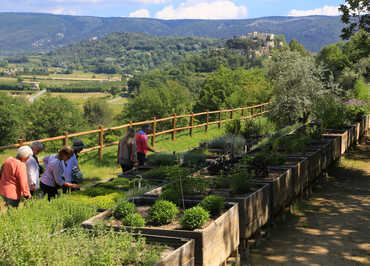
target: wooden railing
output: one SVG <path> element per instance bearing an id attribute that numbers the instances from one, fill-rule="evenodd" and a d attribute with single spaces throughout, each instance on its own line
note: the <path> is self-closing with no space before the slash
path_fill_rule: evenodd
<path id="1" fill-rule="evenodd" d="M 89 148 L 83 150 L 82 153 L 90 152 L 95 150 L 99 150 L 99 157 L 101 161 L 103 157 L 103 149 L 110 146 L 117 145 L 118 141 L 105 144 L 104 141 L 104 132 L 118 130 L 148 124 L 152 125 L 152 133 L 147 136 L 151 138 L 151 145 L 155 146 L 155 137 L 165 134 L 171 133 L 171 137 L 173 141 L 176 139 L 176 132 L 180 131 L 189 130 L 189 135 L 192 136 L 194 128 L 204 127 L 206 132 L 208 131 L 208 127 L 211 125 L 217 124 L 220 129 L 222 124 L 233 119 L 236 115 L 236 112 L 241 111 L 240 119 L 248 119 L 265 114 L 265 113 L 269 112 L 266 107 L 270 102 L 246 107 L 242 107 L 223 110 L 200 112 L 202 113 L 195 113 L 180 115 L 175 114 L 170 117 L 157 119 L 155 116 L 152 120 L 137 122 L 130 121 L 128 124 L 107 128 L 99 125 L 99 129 L 69 134 L 67 131 L 61 136 L 31 141 L 24 141 L 23 139 L 19 139 L 17 144 L 15 144 L 4 146 L 0 146 L 0 150 L 14 149 L 24 145 L 28 145 L 35 141 L 43 143 L 61 140 L 63 145 L 68 145 L 68 139 L 92 134 L 99 134 L 99 145 Z M 165 121 L 172 121 L 172 128 L 167 130 L 157 132 L 157 124 Z M 188 126 L 177 127 L 177 120 L 184 118 L 189 118 Z M 199 117 L 204 115 L 204 123 L 198 124 L 194 123 L 195 118 Z M 222 119 L 222 113 L 229 114 L 226 119 Z M 209 121 L 211 116 L 217 119 L 214 121 Z M 246 117 L 246 111 L 250 111 Z"/>

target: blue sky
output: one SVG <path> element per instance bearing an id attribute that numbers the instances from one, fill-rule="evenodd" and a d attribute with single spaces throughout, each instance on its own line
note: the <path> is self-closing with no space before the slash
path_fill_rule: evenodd
<path id="1" fill-rule="evenodd" d="M 341 1 L 335 0 L 1 0 L 0 12 L 35 12 L 74 15 L 84 15 L 106 17 L 145 17 L 165 19 L 240 19 L 261 17 L 268 16 L 293 16 L 316 15 L 339 15 L 337 7 L 345 1 Z"/>

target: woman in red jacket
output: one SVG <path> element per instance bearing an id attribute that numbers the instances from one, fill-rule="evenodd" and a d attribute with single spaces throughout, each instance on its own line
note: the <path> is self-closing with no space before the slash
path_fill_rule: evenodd
<path id="1" fill-rule="evenodd" d="M 27 146 L 23 146 L 18 149 L 16 157 L 9 157 L 2 166 L 0 185 L 0 194 L 8 206 L 18 207 L 21 197 L 30 198 L 31 196 L 28 184 L 27 171 L 25 163 L 33 153 L 31 148 Z"/>

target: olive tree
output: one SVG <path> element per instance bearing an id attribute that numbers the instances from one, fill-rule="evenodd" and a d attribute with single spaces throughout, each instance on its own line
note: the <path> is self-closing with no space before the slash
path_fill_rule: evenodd
<path id="1" fill-rule="evenodd" d="M 272 109 L 270 113 L 272 118 L 278 125 L 283 126 L 288 124 L 292 124 L 298 121 L 306 121 L 309 116 L 312 103 L 317 96 L 323 93 L 325 89 L 325 85 L 321 80 L 322 70 L 315 63 L 314 59 L 310 56 L 302 56 L 299 52 L 286 50 L 274 54 L 270 61 L 266 61 L 266 68 L 270 79 L 273 85 L 273 99 Z"/>

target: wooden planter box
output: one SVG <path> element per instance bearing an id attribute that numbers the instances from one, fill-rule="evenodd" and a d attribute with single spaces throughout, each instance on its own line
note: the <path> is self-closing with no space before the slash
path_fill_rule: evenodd
<path id="1" fill-rule="evenodd" d="M 332 145 L 333 140 L 330 138 L 323 138 L 318 141 L 314 141 L 313 143 L 314 145 L 318 145 L 320 146 L 321 156 L 321 171 L 323 171 L 327 169 L 331 163 L 333 159 L 332 156 Z"/>
<path id="2" fill-rule="evenodd" d="M 355 129 L 355 137 L 354 144 L 358 144 L 360 140 L 361 136 L 361 122 L 357 122 L 353 124 L 353 125 Z"/>
<path id="3" fill-rule="evenodd" d="M 257 189 L 250 193 L 245 193 L 244 195 L 226 196 L 224 197 L 226 202 L 238 202 L 239 218 L 239 223 L 240 239 L 247 239 L 251 237 L 258 229 L 267 224 L 271 216 L 271 184 L 258 182 L 258 183 L 252 185 Z M 201 200 L 205 197 L 203 196 L 196 198 Z M 211 192 L 210 195 L 215 194 Z"/>
<path id="4" fill-rule="evenodd" d="M 270 218 L 271 214 L 271 184 L 267 183 L 265 184 L 261 184 L 259 189 L 251 193 L 244 196 L 238 196 L 226 198 L 225 201 L 238 202 L 239 217 L 239 221 L 240 239 L 247 239 L 251 237 L 258 229 L 267 224 Z"/>
<path id="5" fill-rule="evenodd" d="M 344 130 L 340 131 L 336 131 L 332 133 L 327 133 L 322 135 L 325 136 L 339 137 L 340 139 L 340 154 L 338 157 L 337 155 L 335 156 L 336 158 L 335 160 L 340 158 L 340 155 L 343 155 L 347 149 L 348 147 L 349 135 L 348 130 Z"/>
<path id="6" fill-rule="evenodd" d="M 206 228 L 192 231 L 186 230 L 173 230 L 151 227 L 140 227 L 136 228 L 123 226 L 106 226 L 106 228 L 112 228 L 117 231 L 126 231 L 157 236 L 165 236 L 179 238 L 195 239 L 195 265 L 219 265 L 225 262 L 228 257 L 234 252 L 237 251 L 239 244 L 239 224 L 238 203 L 227 203 L 228 210 L 209 224 Z M 91 228 L 109 218 L 112 216 L 112 210 L 110 209 L 82 223 L 82 226 L 86 228 Z M 136 205 L 144 205 L 153 204 L 156 200 L 152 198 L 138 197 L 139 198 L 132 198 Z M 186 204 L 192 205 L 196 205 L 199 201 L 186 201 Z"/>
<path id="7" fill-rule="evenodd" d="M 147 238 L 145 239 L 150 242 L 161 243 L 169 246 L 177 248 L 154 265 L 156 266 L 191 266 L 195 265 L 195 243 L 193 239 L 181 239 L 175 238 L 144 235 L 140 236 Z"/>
<path id="8" fill-rule="evenodd" d="M 348 129 L 348 133 L 349 139 L 348 143 L 347 150 L 353 145 L 356 143 L 356 127 L 355 125 L 351 125 Z"/>
<path id="9" fill-rule="evenodd" d="M 330 149 L 329 147 L 330 151 L 331 154 L 329 158 L 328 166 L 332 164 L 332 162 L 336 161 L 337 160 L 341 157 L 341 138 L 338 136 L 326 136 L 326 135 L 323 137 L 329 140 Z"/>
<path id="10" fill-rule="evenodd" d="M 271 217 L 276 214 L 285 206 L 289 204 L 293 200 L 294 194 L 294 182 L 295 182 L 292 170 L 289 166 L 285 167 L 275 167 L 270 169 L 270 171 L 279 172 L 280 174 L 273 178 L 259 178 L 254 180 L 255 182 L 265 184 L 269 184 L 271 187 L 270 191 L 271 191 L 270 197 L 271 203 Z"/>

